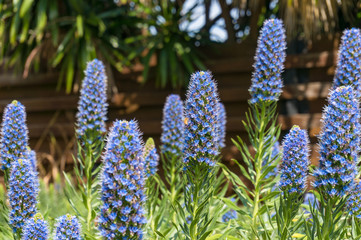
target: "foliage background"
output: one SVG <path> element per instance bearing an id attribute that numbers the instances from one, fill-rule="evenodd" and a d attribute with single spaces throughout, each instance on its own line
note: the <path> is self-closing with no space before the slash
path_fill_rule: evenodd
<path id="1" fill-rule="evenodd" d="M 86 62 L 96 57 L 101 59 L 117 71 L 122 72 L 125 67 L 133 66 L 137 61 L 145 65 L 141 81 L 145 82 L 148 78 L 149 67 L 153 56 L 156 62 L 156 85 L 163 88 L 168 84 L 177 89 L 187 83 L 190 74 L 196 69 L 205 69 L 205 56 L 199 52 L 199 47 L 209 50 L 211 43 L 238 44 L 248 40 L 255 41 L 258 31 L 264 19 L 271 17 L 281 17 L 285 23 L 289 40 L 298 38 L 308 42 L 326 35 L 331 38 L 334 33 L 348 27 L 361 27 L 361 4 L 359 0 L 338 1 L 334 0 L 309 1 L 293 0 L 229 0 L 225 1 L 213 0 L 170 0 L 128 0 L 54 1 L 38 0 L 1 0 L 0 5 L 0 59 L 4 65 L 25 78 L 32 72 L 60 71 L 58 88 L 63 87 L 69 94 L 73 89 L 74 83 L 82 79 Z"/>

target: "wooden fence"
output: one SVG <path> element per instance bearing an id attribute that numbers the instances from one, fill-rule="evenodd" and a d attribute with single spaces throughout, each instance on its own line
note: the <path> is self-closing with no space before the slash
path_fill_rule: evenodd
<path id="1" fill-rule="evenodd" d="M 25 79 L 9 74 L 0 74 L 0 109 L 1 113 L 6 105 L 13 99 L 17 99 L 24 104 L 27 110 L 27 115 L 31 147 L 39 152 L 43 152 L 52 154 L 57 151 L 61 153 L 63 148 L 71 149 L 73 143 L 72 138 L 74 131 L 74 123 L 78 97 L 77 93 L 68 95 L 61 91 L 56 91 L 57 73 L 48 73 L 29 77 Z M 316 136 L 320 129 L 321 112 L 332 81 L 335 63 L 337 54 L 331 44 L 328 44 L 329 50 L 315 51 L 303 54 L 289 54 L 286 61 L 284 78 L 286 83 L 281 97 L 279 121 L 284 132 L 291 128 L 293 124 L 298 124 L 302 128 L 308 129 L 312 143 L 316 144 Z M 110 94 L 109 125 L 113 119 L 137 119 L 145 137 L 152 136 L 159 142 L 161 127 L 162 110 L 165 99 L 173 91 L 169 89 L 158 89 L 154 87 L 154 82 L 150 81 L 143 86 L 137 82 L 143 67 L 137 64 L 133 69 L 127 69 L 121 74 L 112 71 L 111 83 L 112 89 L 118 89 L 115 93 Z M 250 85 L 253 60 L 253 54 L 255 50 L 254 44 L 252 48 L 247 48 L 247 55 L 240 50 L 229 55 L 223 53 L 222 57 L 216 56 L 207 61 L 207 66 L 213 73 L 214 77 L 217 81 L 221 99 L 225 105 L 227 113 L 227 146 L 222 153 L 226 161 L 234 157 L 238 158 L 237 152 L 230 139 L 238 135 L 244 138 L 246 137 L 241 121 L 245 118 L 244 114 L 248 109 L 247 101 L 249 97 L 248 89 Z M 303 83 L 297 83 L 288 84 L 298 73 L 302 73 Z M 293 113 L 287 110 L 289 105 L 302 106 L 303 110 Z M 184 100 L 185 89 L 174 92 L 180 94 Z M 312 158 L 315 164 L 317 151 L 313 151 Z"/>

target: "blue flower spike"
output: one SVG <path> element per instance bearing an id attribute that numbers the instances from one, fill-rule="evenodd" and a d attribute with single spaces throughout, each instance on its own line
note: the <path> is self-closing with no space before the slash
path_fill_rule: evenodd
<path id="1" fill-rule="evenodd" d="M 218 126 L 219 100 L 217 88 L 215 81 L 214 81 L 210 72 L 200 71 L 193 74 L 188 88 L 187 97 L 185 104 L 185 137 L 184 160 L 186 167 L 190 166 L 194 166 L 197 164 L 205 164 L 211 167 L 215 165 L 217 156 L 219 155 L 219 135 Z"/>
<path id="2" fill-rule="evenodd" d="M 300 129 L 300 127 L 295 125 L 285 137 L 283 144 L 283 154 L 282 161 L 280 165 L 280 172 L 281 178 L 279 184 L 280 189 L 288 195 L 294 194 L 298 196 L 302 194 L 306 188 L 306 182 L 308 174 L 308 168 L 310 163 L 309 158 L 310 149 L 309 146 L 309 138 L 306 130 Z"/>
<path id="3" fill-rule="evenodd" d="M 354 186 L 347 200 L 346 204 L 346 208 L 349 212 L 349 214 L 355 216 L 355 217 L 360 219 L 361 217 L 361 182 L 357 182 Z"/>
<path id="4" fill-rule="evenodd" d="M 319 137 L 320 155 L 319 166 L 314 172 L 315 181 L 314 182 L 314 187 L 322 192 L 326 196 L 333 198 L 342 198 L 352 189 L 357 172 L 356 164 L 358 161 L 358 155 L 360 151 L 360 113 L 359 104 L 355 92 L 351 86 L 341 86 L 330 92 L 328 100 L 328 106 L 324 109 L 322 118 L 323 126 Z"/>
<path id="5" fill-rule="evenodd" d="M 23 231 L 22 240 L 47 240 L 49 234 L 48 225 L 41 214 L 42 213 L 37 213 L 31 218 L 27 220 Z"/>
<path id="6" fill-rule="evenodd" d="M 227 122 L 226 115 L 226 111 L 224 106 L 223 103 L 219 102 L 218 104 L 219 108 L 218 117 L 218 144 L 220 148 L 221 149 L 225 147 L 226 131 L 226 120 Z"/>
<path id="7" fill-rule="evenodd" d="M 352 28 L 350 29 L 344 30 L 339 50 L 338 57 L 337 65 L 335 73 L 334 80 L 333 88 L 336 88 L 340 86 L 344 86 L 351 85 L 355 90 L 356 97 L 360 100 L 361 88 L 361 34 L 361 30 L 356 28 Z"/>
<path id="8" fill-rule="evenodd" d="M 8 195 L 10 207 L 10 219 L 9 223 L 12 225 L 14 233 L 20 232 L 26 220 L 32 217 L 37 211 L 36 207 L 37 203 L 37 198 L 39 190 L 38 188 L 39 184 L 38 183 L 37 174 L 34 173 L 32 165 L 29 159 L 23 158 L 25 159 L 19 159 L 13 162 L 10 173 L 9 184 L 9 190 Z"/>
<path id="9" fill-rule="evenodd" d="M 0 146 L 0 154 L 1 170 L 7 171 L 11 168 L 11 163 L 16 160 L 23 156 L 27 152 L 28 140 L 28 129 L 26 123 L 26 116 L 25 107 L 18 101 L 14 100 L 14 101 L 6 106 L 4 111 L 1 131 Z"/>
<path id="10" fill-rule="evenodd" d="M 98 136 L 106 133 L 106 128 L 105 124 L 108 104 L 107 103 L 107 97 L 106 93 L 107 87 L 107 78 L 105 74 L 105 69 L 103 64 L 99 59 L 95 59 L 88 63 L 85 73 L 85 77 L 82 83 L 82 86 L 80 92 L 80 97 L 78 105 L 78 111 L 76 115 L 77 121 L 76 125 L 77 127 L 76 132 L 79 138 L 86 138 L 91 140 L 89 141 L 94 141 Z"/>
<path id="11" fill-rule="evenodd" d="M 170 157 L 175 156 L 181 158 L 184 146 L 184 129 L 185 123 L 183 109 L 183 103 L 179 96 L 180 95 L 172 94 L 167 97 L 164 107 L 163 112 L 162 130 L 161 141 L 161 149 L 162 153 Z"/>
<path id="12" fill-rule="evenodd" d="M 148 179 L 150 176 L 154 176 L 157 171 L 157 167 L 159 162 L 159 156 L 156 149 L 153 138 L 148 138 L 148 139 L 144 147 L 144 151 L 143 156 L 144 154 L 145 168 L 145 174 Z"/>
<path id="13" fill-rule="evenodd" d="M 144 215 L 143 205 L 146 200 L 144 189 L 145 181 L 145 165 L 143 157 L 143 145 L 137 122 L 133 121 L 117 120 L 113 124 L 108 135 L 106 149 L 103 159 L 103 168 L 101 180 L 101 197 L 102 203 L 98 225 L 101 235 L 106 239 L 143 239 L 142 227 L 146 222 Z"/>
<path id="14" fill-rule="evenodd" d="M 81 240 L 81 226 L 77 218 L 77 217 L 67 214 L 65 215 L 60 217 L 56 220 L 55 228 L 54 240 Z"/>
<path id="15" fill-rule="evenodd" d="M 251 100 L 249 101 L 253 104 L 265 101 L 278 101 L 281 94 L 283 85 L 281 77 L 281 73 L 283 72 L 286 53 L 286 40 L 285 32 L 282 20 L 278 19 L 270 19 L 265 21 L 260 32 L 255 57 L 254 70 L 252 78 L 252 83 L 249 91 L 251 95 Z"/>

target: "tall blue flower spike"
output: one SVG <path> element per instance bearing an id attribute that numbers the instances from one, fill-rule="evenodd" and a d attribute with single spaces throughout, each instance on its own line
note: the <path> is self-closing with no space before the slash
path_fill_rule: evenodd
<path id="1" fill-rule="evenodd" d="M 142 227 L 146 222 L 144 215 L 143 205 L 146 200 L 144 191 L 145 179 L 145 165 L 143 157 L 143 145 L 137 122 L 133 121 L 122 121 L 118 120 L 114 122 L 107 139 L 106 151 L 103 158 L 103 168 L 101 180 L 101 197 L 102 203 L 101 210 L 101 214 L 99 218 L 99 229 L 102 236 L 106 239 L 143 239 Z"/>
<path id="2" fill-rule="evenodd" d="M 252 104 L 264 101 L 277 101 L 282 91 L 283 83 L 282 84 L 281 74 L 284 68 L 284 64 L 286 55 L 286 39 L 284 27 L 282 21 L 278 19 L 270 19 L 265 21 L 260 32 L 255 57 L 254 70 L 252 78 L 252 84 L 249 90 L 251 97 L 250 101 Z"/>
<path id="3" fill-rule="evenodd" d="M 38 188 L 38 184 L 37 175 L 34 173 L 33 168 L 28 158 L 23 159 L 19 159 L 14 161 L 11 168 L 9 182 L 9 190 L 8 195 L 10 207 L 10 219 L 9 223 L 13 228 L 14 233 L 20 232 L 26 220 L 31 217 L 36 213 L 37 198 L 39 189 Z"/>
<path id="4" fill-rule="evenodd" d="M 103 63 L 99 59 L 95 59 L 88 63 L 85 73 L 85 77 L 82 83 L 82 86 L 80 92 L 80 97 L 78 105 L 78 111 L 76 115 L 77 121 L 77 127 L 76 132 L 79 138 L 83 138 L 86 137 L 87 139 L 91 138 L 91 141 L 98 137 L 99 133 L 101 135 L 106 132 L 106 128 L 105 124 L 108 104 L 107 103 L 107 97 L 106 93 L 107 87 L 107 80 Z"/>
<path id="5" fill-rule="evenodd" d="M 346 207 L 349 212 L 349 214 L 354 216 L 357 218 L 361 218 L 361 182 L 359 182 L 355 184 L 348 198 L 346 203 Z"/>
<path id="6" fill-rule="evenodd" d="M 56 220 L 55 228 L 54 240 L 81 240 L 81 226 L 77 218 L 77 217 L 67 214 L 65 215 L 60 217 Z"/>
<path id="7" fill-rule="evenodd" d="M 215 83 L 210 72 L 199 71 L 193 74 L 188 88 L 187 97 L 185 104 L 185 120 L 186 118 L 185 134 L 184 162 L 186 166 L 193 166 L 204 163 L 210 166 L 214 166 L 216 162 L 216 158 L 219 153 L 218 134 L 217 127 L 218 125 L 219 101 L 216 83 Z"/>
<path id="8" fill-rule="evenodd" d="M 35 151 L 30 149 L 30 147 L 27 147 L 27 151 L 26 152 L 28 159 L 29 159 L 34 172 L 36 173 L 37 171 L 37 164 L 36 153 Z"/>
<path id="9" fill-rule="evenodd" d="M 149 138 L 146 143 L 144 147 L 144 153 L 143 153 L 145 164 L 145 174 L 147 178 L 154 175 L 157 171 L 157 167 L 159 162 L 159 155 L 158 155 L 154 142 L 155 141 L 151 138 Z"/>
<path id="10" fill-rule="evenodd" d="M 161 150 L 163 154 L 175 156 L 181 158 L 184 146 L 184 124 L 183 103 L 178 95 L 172 94 L 167 97 L 164 107 L 163 112 L 162 130 L 161 141 L 162 145 L 161 146 Z"/>
<path id="11" fill-rule="evenodd" d="M 361 88 L 361 34 L 361 30 L 356 28 L 350 28 L 352 29 L 345 30 L 341 39 L 340 49 L 339 49 L 337 65 L 334 80 L 333 88 L 341 86 L 352 85 L 355 90 L 356 97 L 360 100 Z"/>
<path id="12" fill-rule="evenodd" d="M 219 108 L 218 117 L 218 129 L 217 127 L 218 133 L 218 144 L 220 148 L 221 149 L 225 147 L 226 131 L 226 120 L 227 122 L 226 116 L 226 112 L 223 103 L 219 102 L 218 104 Z"/>
<path id="13" fill-rule="evenodd" d="M 309 146 L 309 138 L 307 132 L 298 126 L 293 126 L 289 133 L 286 136 L 283 142 L 283 153 L 282 162 L 280 166 L 280 170 L 281 178 L 279 184 L 280 189 L 288 194 L 294 194 L 301 195 L 305 190 L 306 186 L 306 182 L 308 174 L 308 168 L 310 163 L 309 158 L 310 149 Z"/>
<path id="14" fill-rule="evenodd" d="M 22 240 L 47 240 L 48 238 L 49 233 L 48 226 L 47 222 L 46 222 L 43 217 L 40 213 L 36 213 L 35 216 L 27 220 L 23 231 Z M 69 239 L 71 238 L 66 238 Z"/>
<path id="15" fill-rule="evenodd" d="M 2 170 L 7 171 L 11 168 L 11 163 L 19 158 L 26 153 L 28 144 L 28 129 L 26 123 L 26 116 L 25 107 L 18 101 L 14 100 L 12 103 L 7 105 L 4 111 L 3 118 L 1 133 L 0 146 L 0 154 L 1 166 Z"/>
<path id="16" fill-rule="evenodd" d="M 360 149 L 360 115 L 359 104 L 355 92 L 351 86 L 341 86 L 330 92 L 328 100 L 328 105 L 324 110 L 322 118 L 323 126 L 319 137 L 320 155 L 319 167 L 314 172 L 315 181 L 313 186 L 318 189 L 323 193 L 331 197 L 342 197 L 350 191 L 354 183 L 354 179 L 357 173 L 356 163 Z"/>

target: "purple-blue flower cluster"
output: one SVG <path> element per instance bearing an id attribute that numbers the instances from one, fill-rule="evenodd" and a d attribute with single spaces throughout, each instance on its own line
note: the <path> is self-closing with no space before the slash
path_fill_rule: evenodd
<path id="1" fill-rule="evenodd" d="M 218 110 L 218 122 L 217 126 L 218 136 L 218 144 L 221 150 L 224 146 L 225 148 L 226 130 L 226 112 L 223 103 L 219 102 L 218 105 L 219 109 Z"/>
<path id="2" fill-rule="evenodd" d="M 27 149 L 26 154 L 28 159 L 29 159 L 34 172 L 36 173 L 37 171 L 37 164 L 36 153 L 35 151 L 30 149 L 30 147 L 27 147 Z"/>
<path id="3" fill-rule="evenodd" d="M 231 220 L 232 219 L 237 219 L 237 211 L 236 211 L 232 209 L 231 209 L 222 216 L 222 222 L 226 222 L 225 223 Z"/>
<path id="4" fill-rule="evenodd" d="M 180 95 L 172 94 L 167 97 L 164 107 L 163 112 L 162 130 L 161 141 L 161 149 L 162 153 L 166 155 L 171 155 L 180 158 L 182 154 L 184 146 L 184 124 L 183 103 L 179 96 Z"/>
<path id="5" fill-rule="evenodd" d="M 9 222 L 12 227 L 15 233 L 20 232 L 26 220 L 34 215 L 37 211 L 36 206 L 37 202 L 38 190 L 39 192 L 38 185 L 37 175 L 34 173 L 33 168 L 28 158 L 14 160 L 11 167 L 9 182 L 9 190 L 8 195 L 10 207 L 10 220 Z"/>
<path id="6" fill-rule="evenodd" d="M 354 216 L 358 218 L 361 218 L 361 182 L 357 182 L 359 183 L 355 184 L 348 198 L 346 203 L 346 207 L 349 212 L 349 214 Z"/>
<path id="7" fill-rule="evenodd" d="M 99 229 L 102 236 L 106 239 L 142 239 L 143 236 L 142 227 L 146 222 L 144 215 L 143 204 L 146 200 L 144 191 L 145 179 L 144 169 L 145 165 L 143 157 L 143 146 L 137 122 L 133 121 L 125 121 L 116 120 L 113 124 L 107 139 L 106 151 L 103 158 L 103 168 L 101 180 L 101 197 L 102 203 L 101 210 L 101 214 L 99 218 Z"/>
<path id="8" fill-rule="evenodd" d="M 289 133 L 285 137 L 283 144 L 283 154 L 282 161 L 280 165 L 280 170 L 281 178 L 279 184 L 280 189 L 288 194 L 301 194 L 305 191 L 306 185 L 306 181 L 308 173 L 308 168 L 310 163 L 309 158 L 309 138 L 307 132 L 298 126 L 293 126 Z"/>
<path id="9" fill-rule="evenodd" d="M 154 175 L 157 171 L 157 167 L 159 162 L 159 156 L 156 149 L 154 142 L 155 141 L 151 138 L 149 138 L 146 143 L 144 149 L 144 153 L 143 153 L 145 164 L 145 174 L 147 178 Z"/>
<path id="10" fill-rule="evenodd" d="M 107 111 L 107 97 L 106 93 L 107 87 L 107 80 L 103 63 L 99 59 L 95 59 L 88 63 L 85 73 L 85 77 L 82 83 L 82 86 L 80 92 L 80 97 L 78 105 L 78 111 L 76 116 L 77 120 L 77 128 L 76 132 L 79 138 L 85 137 L 89 140 L 92 141 L 100 135 L 104 134 L 106 132 L 106 128 L 105 124 Z"/>
<path id="11" fill-rule="evenodd" d="M 249 90 L 251 97 L 250 102 L 254 104 L 264 101 L 277 101 L 282 91 L 283 82 L 282 84 L 281 74 L 283 70 L 286 54 L 286 49 L 285 32 L 282 21 L 278 19 L 270 19 L 265 21 L 261 30 L 257 46 L 255 57 L 254 70 L 252 78 L 252 84 Z"/>
<path id="12" fill-rule="evenodd" d="M 214 166 L 216 162 L 216 158 L 219 153 L 218 134 L 217 127 L 218 125 L 219 101 L 216 83 L 215 83 L 210 72 L 199 71 L 193 74 L 188 88 L 187 97 L 185 104 L 185 120 L 186 118 L 185 132 L 184 163 L 188 166 L 193 166 L 196 164 L 200 164 L 204 163 L 210 166 Z"/>
<path id="13" fill-rule="evenodd" d="M 361 34 L 361 30 L 356 28 L 350 28 L 352 29 L 345 30 L 341 39 L 340 49 L 339 49 L 337 66 L 334 78 L 334 88 L 341 86 L 352 85 L 355 90 L 356 97 L 360 100 L 361 88 Z"/>
<path id="14" fill-rule="evenodd" d="M 54 236 L 54 240 L 81 240 L 81 226 L 77 218 L 76 217 L 69 214 L 59 217 L 56 221 L 55 227 L 56 227 Z"/>
<path id="15" fill-rule="evenodd" d="M 14 100 L 12 103 L 7 105 L 4 111 L 3 118 L 1 133 L 0 146 L 0 152 L 1 166 L 2 170 L 7 171 L 11 168 L 11 163 L 19 158 L 26 153 L 28 144 L 28 131 L 26 123 L 26 116 L 25 107 L 18 101 Z"/>
<path id="16" fill-rule="evenodd" d="M 322 130 L 319 137 L 320 155 L 319 167 L 315 170 L 314 175 L 315 179 L 314 186 L 326 195 L 333 197 L 342 197 L 350 191 L 357 173 L 356 165 L 360 147 L 360 113 L 358 100 L 352 86 L 341 86 L 332 91 L 328 99 L 328 105 L 324 110 L 322 118 L 323 123 Z"/>
<path id="17" fill-rule="evenodd" d="M 48 226 L 47 222 L 46 222 L 43 217 L 40 213 L 36 213 L 35 216 L 27 220 L 24 227 L 22 238 L 24 240 L 47 240 L 48 238 L 49 233 Z"/>
<path id="18" fill-rule="evenodd" d="M 317 203 L 317 200 L 314 194 L 310 192 L 309 192 L 305 194 L 304 199 L 304 204 L 313 206 L 314 205 Z"/>

